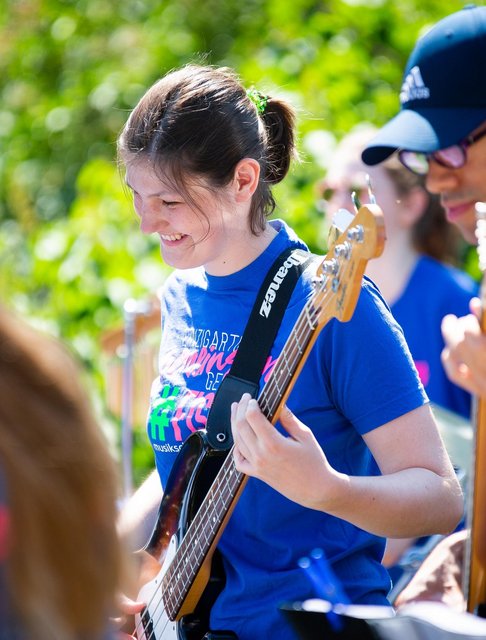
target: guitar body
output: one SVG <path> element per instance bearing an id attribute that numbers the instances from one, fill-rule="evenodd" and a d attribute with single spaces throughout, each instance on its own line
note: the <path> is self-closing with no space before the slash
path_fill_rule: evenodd
<path id="1" fill-rule="evenodd" d="M 158 566 L 158 572 L 139 592 L 138 599 L 147 603 L 147 607 L 141 614 L 136 616 L 136 626 L 137 638 L 145 640 L 202 640 L 209 627 L 209 612 L 212 604 L 224 584 L 224 575 L 221 558 L 217 552 L 204 563 L 195 582 L 198 594 L 195 600 L 194 611 L 182 616 L 177 620 L 170 620 L 159 592 L 162 579 L 176 554 L 177 550 L 228 452 L 215 450 L 209 447 L 205 431 L 201 430 L 194 433 L 186 440 L 177 457 L 171 471 L 159 510 L 157 520 L 151 537 L 145 549 L 156 562 Z"/>

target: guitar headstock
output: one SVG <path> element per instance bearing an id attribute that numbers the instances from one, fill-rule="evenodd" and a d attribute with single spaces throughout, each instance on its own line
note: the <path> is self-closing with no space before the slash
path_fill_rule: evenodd
<path id="1" fill-rule="evenodd" d="M 350 319 L 354 311 L 361 288 L 361 283 L 368 260 L 379 256 L 383 251 L 385 239 L 385 228 L 383 214 L 379 206 L 375 202 L 361 206 L 356 215 L 352 217 L 346 229 L 334 240 L 329 248 L 324 260 L 318 268 L 315 286 L 316 290 L 313 298 L 314 318 L 318 325 L 324 325 L 330 318 L 334 317 L 341 321 L 346 321 Z"/>

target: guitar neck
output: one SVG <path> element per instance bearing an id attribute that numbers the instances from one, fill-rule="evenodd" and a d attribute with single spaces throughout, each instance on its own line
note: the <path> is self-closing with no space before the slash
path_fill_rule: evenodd
<path id="1" fill-rule="evenodd" d="M 231 449 L 225 460 L 180 545 L 175 558 L 163 578 L 163 586 L 165 607 L 171 619 L 176 619 L 203 563 L 217 543 L 243 489 L 248 477 L 236 469 Z M 304 307 L 294 328 L 282 351 L 272 372 L 258 399 L 262 411 L 271 422 L 276 421 L 279 411 L 306 359 L 318 332 L 318 325 L 313 317 L 315 313 L 309 304 Z"/>
<path id="2" fill-rule="evenodd" d="M 376 205 L 369 205 L 361 208 L 348 229 L 342 233 L 329 250 L 316 275 L 314 292 L 303 308 L 258 399 L 261 410 L 271 423 L 275 423 L 321 329 L 333 318 L 343 321 L 349 320 L 353 314 L 361 288 L 362 279 L 368 260 L 382 253 L 385 237 L 382 210 Z M 230 451 L 190 525 L 163 579 L 162 589 L 165 606 L 171 620 L 181 615 L 181 610 L 206 558 L 210 557 L 234 508 L 248 478 L 235 468 L 233 456 Z"/>
<path id="3" fill-rule="evenodd" d="M 470 525 L 465 567 L 465 588 L 468 612 L 477 613 L 479 608 L 486 608 L 486 397 L 474 397 L 474 407 L 473 411 L 475 431 L 474 436 L 474 462 L 472 483 L 470 489 L 468 514 Z M 477 203 L 476 208 L 478 216 L 478 253 L 481 270 L 485 273 L 486 251 L 486 204 L 482 209 L 477 206 L 485 203 Z M 486 276 L 483 276 L 480 294 L 482 311 L 480 321 L 482 333 L 486 333 Z"/>

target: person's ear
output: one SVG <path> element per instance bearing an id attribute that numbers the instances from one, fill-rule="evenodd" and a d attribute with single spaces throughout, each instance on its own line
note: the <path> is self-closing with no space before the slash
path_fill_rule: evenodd
<path id="1" fill-rule="evenodd" d="M 239 161 L 235 168 L 233 184 L 234 188 L 235 198 L 237 202 L 245 202 L 251 199 L 258 186 L 260 174 L 260 165 L 257 160 L 250 158 L 244 158 Z"/>
<path id="2" fill-rule="evenodd" d="M 413 226 L 423 215 L 429 203 L 429 194 L 421 187 L 414 187 L 402 199 L 402 205 L 400 215 L 402 226 L 409 228 Z"/>

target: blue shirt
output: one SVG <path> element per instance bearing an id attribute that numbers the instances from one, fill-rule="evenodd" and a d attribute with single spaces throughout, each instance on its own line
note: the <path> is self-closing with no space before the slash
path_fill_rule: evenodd
<path id="1" fill-rule="evenodd" d="M 219 543 L 226 571 L 226 586 L 211 610 L 211 629 L 233 630 L 241 640 L 279 636 L 279 640 L 290 640 L 296 637 L 277 608 L 284 601 L 316 596 L 308 577 L 298 565 L 298 560 L 316 548 L 322 548 L 351 602 L 385 604 L 391 581 L 381 562 L 385 541 L 339 518 L 299 506 L 257 479 L 250 477 Z M 427 400 L 400 328 L 372 283 L 365 277 L 355 313 L 349 322 L 341 323 L 333 318 L 321 331 L 288 399 L 289 407 L 313 432 L 332 466 L 342 472 L 353 475 L 367 475 L 380 473 L 361 435 L 420 406 Z M 274 260 L 286 246 L 303 247 L 302 243 L 282 221 L 273 221 L 278 233 L 265 252 L 241 271 L 225 277 L 210 276 L 201 269 L 174 272 L 167 280 L 162 296 L 162 333 L 160 357 L 160 376 L 153 384 L 148 430 L 161 480 L 164 486 L 180 445 L 190 433 L 205 426 L 208 411 L 222 378 L 229 370 L 259 287 Z M 312 270 L 306 270 L 293 293 L 261 380 L 263 386 L 305 303 L 313 293 Z"/>
<path id="2" fill-rule="evenodd" d="M 478 293 L 478 285 L 465 273 L 453 267 L 439 262 L 423 255 L 418 261 L 401 296 L 391 307 L 392 313 L 402 327 L 420 377 L 429 398 L 433 402 L 449 410 L 468 418 L 471 410 L 471 395 L 450 381 L 447 377 L 441 362 L 440 355 L 444 347 L 444 342 L 441 332 L 441 321 L 444 316 L 451 313 L 459 317 L 469 313 L 469 300 Z"/>

